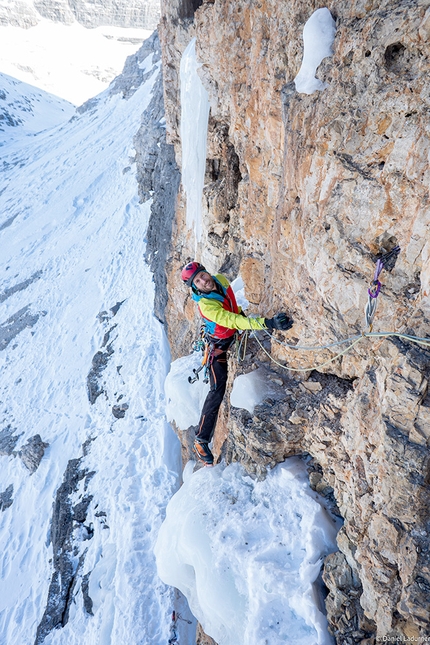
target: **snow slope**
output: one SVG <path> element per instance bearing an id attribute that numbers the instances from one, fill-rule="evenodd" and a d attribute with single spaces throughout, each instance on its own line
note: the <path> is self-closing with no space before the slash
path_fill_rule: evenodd
<path id="1" fill-rule="evenodd" d="M 18 138 L 21 145 L 24 134 L 32 135 L 66 121 L 75 114 L 75 107 L 70 103 L 52 95 L 4 74 L 0 74 L 0 145 L 11 142 L 14 138 Z"/>
<path id="2" fill-rule="evenodd" d="M 4 279 L 0 291 L 1 314 L 0 333 L 0 518 L 0 642 L 15 645 L 40 643 L 77 645 L 167 643 L 174 593 L 158 580 L 152 548 L 168 500 L 178 486 L 179 445 L 165 418 L 163 385 L 170 358 L 163 330 L 152 314 L 153 279 L 143 259 L 150 203 L 139 204 L 133 159 L 133 137 L 140 125 L 142 111 L 147 108 L 159 67 L 151 54 L 142 55 L 139 66 L 147 73 L 145 82 L 125 99 L 122 93 L 103 92 L 84 113 L 33 137 L 17 137 L 2 148 L 3 170 L 0 187 L 0 273 Z M 27 457 L 32 440 L 39 444 L 39 458 L 32 467 Z"/>

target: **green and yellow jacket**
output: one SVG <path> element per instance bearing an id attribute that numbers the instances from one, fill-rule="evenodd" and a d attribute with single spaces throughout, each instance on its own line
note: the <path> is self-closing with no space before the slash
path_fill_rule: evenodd
<path id="1" fill-rule="evenodd" d="M 233 290 L 229 282 L 226 277 L 220 274 L 212 276 L 217 286 L 217 290 L 213 291 L 208 294 L 193 290 L 193 300 L 198 303 L 199 312 L 205 322 L 206 333 L 216 339 L 226 339 L 234 335 L 236 330 L 260 329 L 266 328 L 265 319 L 261 317 L 255 318 L 248 318 L 243 315 L 241 307 L 237 305 Z"/>

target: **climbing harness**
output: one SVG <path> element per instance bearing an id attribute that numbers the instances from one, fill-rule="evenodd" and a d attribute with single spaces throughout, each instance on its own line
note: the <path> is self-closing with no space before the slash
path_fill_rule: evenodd
<path id="1" fill-rule="evenodd" d="M 192 348 L 193 352 L 201 352 L 203 353 L 201 366 L 193 369 L 194 377 L 189 376 L 187 381 L 191 384 L 199 380 L 199 373 L 204 369 L 203 383 L 209 383 L 209 370 L 214 358 L 217 354 L 218 348 L 216 348 L 214 343 L 208 340 L 205 334 L 204 327 L 202 325 L 200 332 L 200 338 L 192 343 Z M 247 331 L 238 331 L 235 336 L 235 351 L 236 357 L 239 363 L 242 362 L 245 358 L 247 347 L 248 334 Z"/>
<path id="2" fill-rule="evenodd" d="M 372 333 L 373 322 L 376 311 L 377 303 L 377 298 L 380 292 L 382 286 L 379 277 L 384 268 L 389 271 L 393 268 L 401 248 L 397 246 L 389 252 L 381 256 L 377 261 L 375 269 L 373 281 L 368 289 L 368 301 L 365 308 L 365 321 L 367 329 Z"/>

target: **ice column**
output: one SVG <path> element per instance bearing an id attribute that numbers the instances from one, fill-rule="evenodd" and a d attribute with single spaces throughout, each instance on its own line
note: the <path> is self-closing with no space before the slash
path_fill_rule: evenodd
<path id="1" fill-rule="evenodd" d="M 182 150 L 182 182 L 186 195 L 186 221 L 188 228 L 194 227 L 196 242 L 200 241 L 202 228 L 202 195 L 204 182 L 206 159 L 206 150 L 209 108 L 208 94 L 203 85 L 197 73 L 197 69 L 201 64 L 197 62 L 195 48 L 196 39 L 193 38 L 183 53 L 180 66 L 180 80 L 181 118 L 180 131 Z"/>

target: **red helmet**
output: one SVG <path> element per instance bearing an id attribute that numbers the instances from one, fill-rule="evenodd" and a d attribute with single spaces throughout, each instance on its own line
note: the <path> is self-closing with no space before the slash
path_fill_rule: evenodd
<path id="1" fill-rule="evenodd" d="M 193 280 L 198 273 L 206 270 L 206 268 L 201 264 L 195 261 L 193 261 L 186 265 L 182 270 L 181 276 L 183 280 L 187 286 L 191 287 Z"/>

